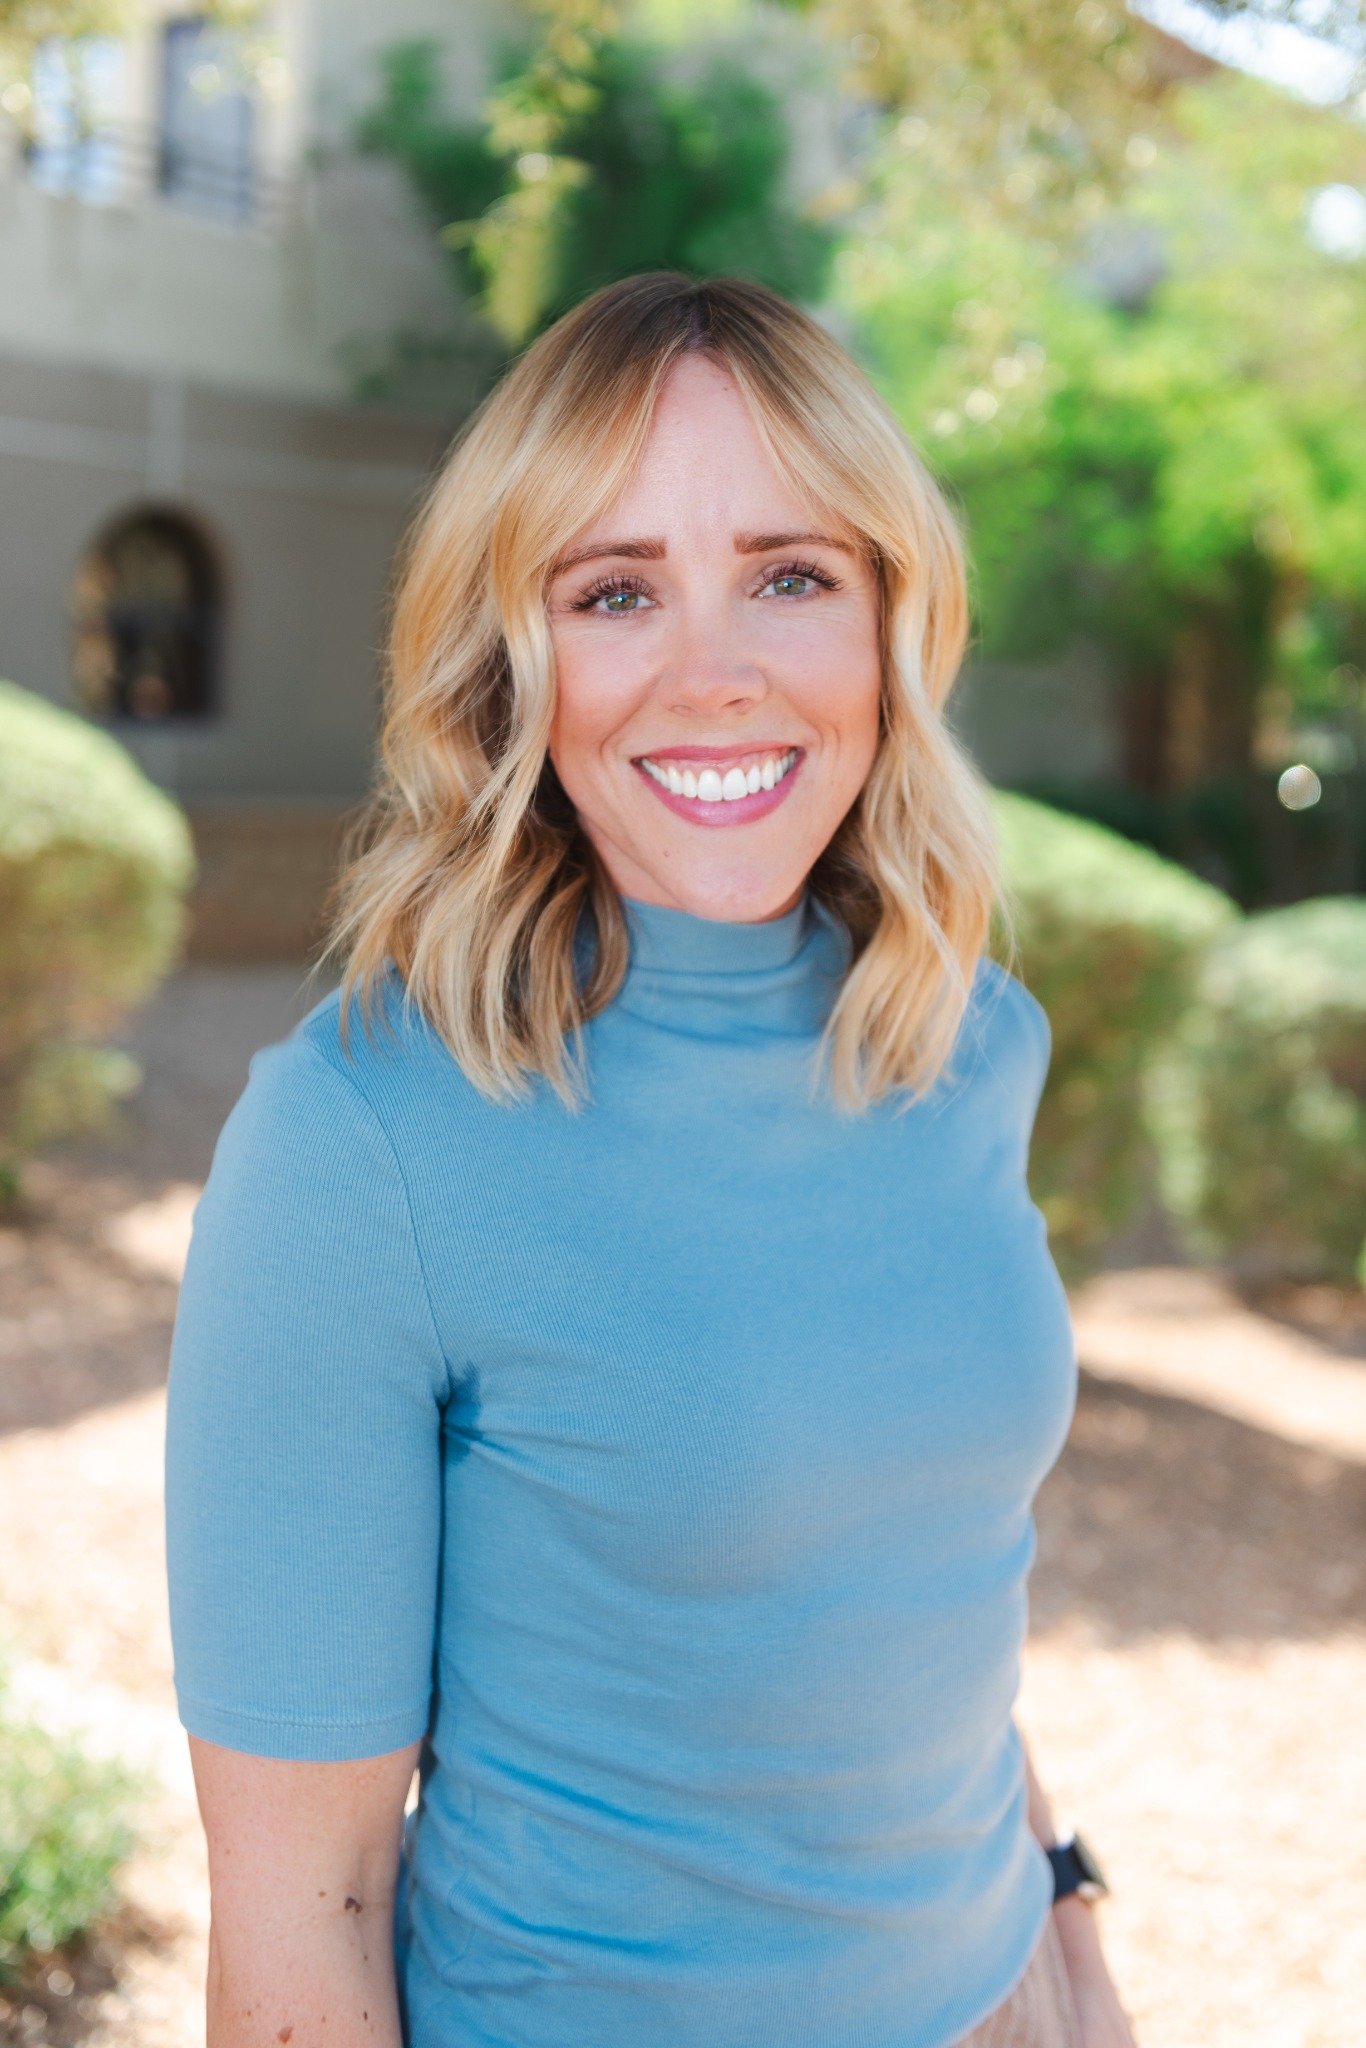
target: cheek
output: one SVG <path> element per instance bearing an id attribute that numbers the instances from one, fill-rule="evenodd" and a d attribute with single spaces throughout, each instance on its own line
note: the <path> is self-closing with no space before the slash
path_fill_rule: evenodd
<path id="1" fill-rule="evenodd" d="M 602 687 L 602 665 L 594 662 L 587 651 L 569 635 L 554 642 L 556 699 L 553 726 L 561 740 L 576 744 L 587 743 L 608 715 L 612 692 Z"/>
<path id="2" fill-rule="evenodd" d="M 857 628 L 832 621 L 830 629 L 792 648 L 785 674 L 793 699 L 818 727 L 851 753 L 875 745 L 879 726 L 881 691 L 881 658 L 875 635 L 860 621 Z"/>
<path id="3" fill-rule="evenodd" d="M 619 652 L 577 642 L 572 634 L 554 640 L 556 694 L 549 751 L 566 789 L 586 782 L 601 765 L 603 751 L 633 715 L 640 692 Z"/>

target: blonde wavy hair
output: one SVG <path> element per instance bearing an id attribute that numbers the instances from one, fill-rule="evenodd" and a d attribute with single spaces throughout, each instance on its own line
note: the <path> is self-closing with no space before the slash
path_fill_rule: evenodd
<path id="1" fill-rule="evenodd" d="M 569 539 L 613 505 L 641 453 L 665 373 L 685 352 L 702 351 L 734 378 L 775 467 L 805 506 L 857 537 L 876 566 L 883 678 L 880 745 L 861 793 L 807 878 L 810 891 L 850 935 L 848 966 L 816 1052 L 836 1105 L 854 1111 L 896 1088 L 917 1100 L 948 1064 L 995 911 L 1015 952 L 988 785 L 943 718 L 970 634 L 963 543 L 949 504 L 897 421 L 850 355 L 820 324 L 770 289 L 742 278 L 658 272 L 633 275 L 592 293 L 531 344 L 467 420 L 428 486 L 397 555 L 390 597 L 382 717 L 375 784 L 346 832 L 320 960 L 343 955 L 341 1036 L 357 998 L 368 1027 L 389 964 L 471 1082 L 494 1101 L 525 1097 L 538 1073 L 572 1109 L 588 1098 L 582 1027 L 616 995 L 629 961 L 628 929 L 617 892 L 562 788 L 548 755 L 556 674 L 545 600 L 553 562 Z M 587 907 L 595 936 L 587 965 L 576 966 L 575 936 Z"/>

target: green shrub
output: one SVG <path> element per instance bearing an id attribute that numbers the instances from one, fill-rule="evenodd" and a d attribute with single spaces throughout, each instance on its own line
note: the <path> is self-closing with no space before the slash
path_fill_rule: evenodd
<path id="1" fill-rule="evenodd" d="M 1057 811 L 1015 793 L 995 792 L 1005 878 L 1019 942 L 1019 973 L 1050 1015 L 1054 1050 L 1031 1153 L 1031 1187 L 1049 1226 L 1051 1249 L 1065 1279 L 1078 1280 L 1092 1267 L 1106 1242 L 1139 1213 L 1157 1177 L 1144 1083 L 1155 1048 L 1167 1042 L 1187 1005 L 1204 954 L 1217 935 L 1239 921 L 1237 906 L 1211 885 L 1101 826 Z"/>
<path id="2" fill-rule="evenodd" d="M 176 961 L 189 919 L 184 899 L 195 875 L 193 845 L 187 821 L 175 802 L 151 784 L 117 741 L 82 717 L 0 680 L 0 1199 L 15 1190 L 19 1157 L 39 1143 L 98 1125 L 140 1076 L 131 1060 L 98 1042 L 116 1030 Z"/>
<path id="3" fill-rule="evenodd" d="M 837 232 L 807 206 L 793 206 L 785 175 L 794 136 L 782 94 L 746 67 L 732 41 L 694 52 L 706 62 L 693 80 L 679 75 L 672 51 L 652 36 L 581 26 L 571 34 L 554 17 L 528 37 L 525 25 L 503 25 L 489 60 L 494 88 L 474 124 L 451 117 L 439 38 L 408 39 L 381 52 L 382 95 L 356 124 L 360 147 L 395 160 L 437 231 L 462 302 L 473 300 L 501 343 L 518 349 L 592 291 L 617 278 L 657 269 L 745 274 L 804 304 L 822 299 L 837 247 Z M 541 160 L 532 174 L 525 168 L 528 152 Z"/>
<path id="4" fill-rule="evenodd" d="M 22 1982 L 33 1961 L 80 1939 L 116 1900 L 116 1872 L 135 1846 L 134 1812 L 149 1790 L 146 1780 L 121 1762 L 87 1757 L 70 1738 L 59 1738 L 15 1712 L 7 1696 L 8 1679 L 0 1658 L 0 1984 Z"/>
<path id="5" fill-rule="evenodd" d="M 1249 916 L 1221 938 L 1205 960 L 1192 1009 L 1153 1078 L 1153 1115 L 1162 1138 L 1161 1191 L 1194 1256 L 1225 1259 L 1248 1278 L 1326 1280 L 1366 1285 L 1366 899 L 1327 897 Z"/>

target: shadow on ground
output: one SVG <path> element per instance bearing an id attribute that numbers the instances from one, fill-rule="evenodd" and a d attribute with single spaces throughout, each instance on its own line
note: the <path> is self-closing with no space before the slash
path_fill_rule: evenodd
<path id="1" fill-rule="evenodd" d="M 1190 1400 L 1087 1374 L 1083 1363 L 1076 1419 L 1064 1454 L 1041 1488 L 1035 1508 L 1040 1551 L 1031 1583 L 1031 1627 L 1036 1632 L 1082 1618 L 1098 1643 L 1119 1644 L 1177 1630 L 1215 1644 L 1322 1637 L 1345 1627 L 1360 1627 L 1366 1614 L 1366 1466 L 1296 1443 Z"/>

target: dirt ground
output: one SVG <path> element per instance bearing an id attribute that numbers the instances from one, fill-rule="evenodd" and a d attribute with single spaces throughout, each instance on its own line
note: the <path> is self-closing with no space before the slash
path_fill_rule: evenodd
<path id="1" fill-rule="evenodd" d="M 1359 1299 L 1306 1290 L 1250 1306 L 1213 1275 L 1150 1259 L 1109 1270 L 1072 1295 L 1082 1380 L 1072 1437 L 1037 1501 L 1038 1546 L 1020 1716 L 1060 1819 L 1078 1823 L 1098 1848 L 1115 1888 L 1101 1922 L 1111 1966 L 1144 2048 L 1361 2048 L 1366 2028 L 1366 1323 Z M 178 1272 L 216 1131 L 244 1081 L 250 1050 L 282 1033 L 323 991 L 289 970 L 193 970 L 174 978 L 128 1038 L 149 1074 L 122 1139 L 49 1151 L 31 1170 L 27 1213 L 0 1233 L 0 1636 L 14 1651 L 13 1690 L 34 1715 L 145 1765 L 156 1788 L 119 1908 L 83 1953 L 0 1999 L 0 2043 L 93 2048 L 191 2048 L 202 2039 L 207 1906 L 204 1858 L 183 1734 L 175 1717 L 161 1547 L 163 1388 Z"/>

